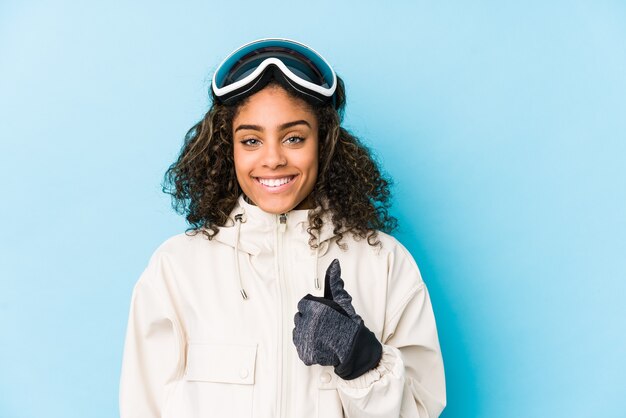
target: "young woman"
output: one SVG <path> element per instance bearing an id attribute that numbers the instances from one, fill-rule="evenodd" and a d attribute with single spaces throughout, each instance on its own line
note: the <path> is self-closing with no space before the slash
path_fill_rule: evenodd
<path id="1" fill-rule="evenodd" d="M 445 405 L 444 370 L 430 298 L 413 258 L 402 245 L 387 233 L 395 227 L 395 219 L 389 215 L 390 188 L 367 149 L 340 125 L 345 103 L 344 83 L 322 57 L 304 44 L 285 39 L 264 39 L 244 45 L 227 57 L 216 71 L 212 84 L 213 104 L 203 119 L 189 130 L 179 157 L 166 173 L 166 188 L 178 212 L 186 215 L 190 229 L 165 241 L 154 253 L 133 291 L 120 384 L 121 418 L 176 417 L 438 417 Z"/>

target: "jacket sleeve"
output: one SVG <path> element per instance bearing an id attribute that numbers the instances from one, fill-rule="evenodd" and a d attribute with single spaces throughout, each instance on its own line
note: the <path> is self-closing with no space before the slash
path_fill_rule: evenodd
<path id="1" fill-rule="evenodd" d="M 445 378 L 442 358 L 433 311 L 427 288 L 422 280 L 416 264 L 408 252 L 399 244 L 391 263 L 388 281 L 388 298 L 397 302 L 388 311 L 382 336 L 383 354 L 379 364 L 373 369 L 353 380 L 343 380 L 338 377 L 338 389 L 346 417 L 388 417 L 435 418 L 440 415 L 446 404 Z"/>
<path id="2" fill-rule="evenodd" d="M 159 280 L 159 269 L 157 257 L 153 256 L 148 266 L 135 286 L 132 296 L 125 343 L 120 381 L 119 404 L 121 418 L 154 418 L 161 417 L 165 402 L 180 372 L 182 351 L 181 332 L 172 310 L 168 306 L 158 285 L 152 282 Z"/>

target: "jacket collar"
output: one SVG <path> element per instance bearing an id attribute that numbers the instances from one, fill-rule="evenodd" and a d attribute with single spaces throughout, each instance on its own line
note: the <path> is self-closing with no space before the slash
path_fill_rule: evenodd
<path id="1" fill-rule="evenodd" d="M 215 238 L 217 241 L 235 248 L 237 237 L 235 225 L 235 216 L 242 215 L 241 235 L 239 239 L 239 248 L 240 250 L 253 255 L 258 255 L 262 250 L 263 244 L 268 234 L 275 229 L 280 222 L 280 215 L 269 213 L 264 211 L 259 207 L 247 202 L 242 193 L 239 197 L 235 206 L 231 212 L 225 225 L 219 228 L 219 232 Z M 311 210 L 305 209 L 303 210 L 292 210 L 286 213 L 286 228 L 292 230 L 297 230 L 302 232 L 308 241 L 308 232 L 306 232 L 308 225 L 308 215 Z M 320 232 L 319 243 L 329 240 L 334 236 L 332 220 L 327 216 L 324 221 L 324 224 Z"/>

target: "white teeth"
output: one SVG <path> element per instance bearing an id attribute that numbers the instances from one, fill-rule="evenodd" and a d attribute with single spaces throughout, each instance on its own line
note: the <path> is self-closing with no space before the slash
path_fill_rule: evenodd
<path id="1" fill-rule="evenodd" d="M 277 187 L 287 183 L 293 178 L 291 177 L 285 177 L 287 178 L 273 179 L 268 179 L 258 178 L 258 181 L 262 184 L 269 187 Z"/>

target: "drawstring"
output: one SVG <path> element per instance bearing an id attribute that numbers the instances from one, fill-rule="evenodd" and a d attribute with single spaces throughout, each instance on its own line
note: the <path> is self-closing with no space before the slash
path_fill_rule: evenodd
<path id="1" fill-rule="evenodd" d="M 315 261 L 313 265 L 314 269 L 314 282 L 315 288 L 319 290 L 321 289 L 320 282 L 320 281 L 318 277 L 318 272 L 319 252 L 319 245 L 320 247 L 319 240 L 318 241 L 315 252 Z"/>
<path id="2" fill-rule="evenodd" d="M 240 231 L 241 225 L 243 221 L 243 214 L 235 214 L 236 228 L 236 236 L 234 253 L 235 261 L 236 274 L 239 282 L 240 292 L 244 300 L 249 299 L 243 287 L 242 280 L 240 272 L 239 257 L 239 243 Z"/>
<path id="3" fill-rule="evenodd" d="M 322 289 L 321 283 L 318 277 L 318 268 L 320 257 L 323 257 L 326 253 L 328 251 L 329 243 L 328 241 L 324 241 L 320 243 L 319 238 L 317 238 L 317 245 L 315 249 L 315 261 L 313 265 L 314 269 L 314 285 L 317 290 Z"/>
<path id="4" fill-rule="evenodd" d="M 238 283 L 243 300 L 247 300 L 248 297 L 243 285 L 240 269 L 239 251 L 241 223 L 245 222 L 243 212 L 234 216 L 236 227 L 236 233 L 234 253 L 234 261 Z M 315 260 L 313 264 L 314 287 L 319 291 L 321 288 L 321 284 L 318 275 L 318 268 L 320 253 L 320 248 L 321 244 L 318 237 L 318 243 L 315 250 Z"/>

